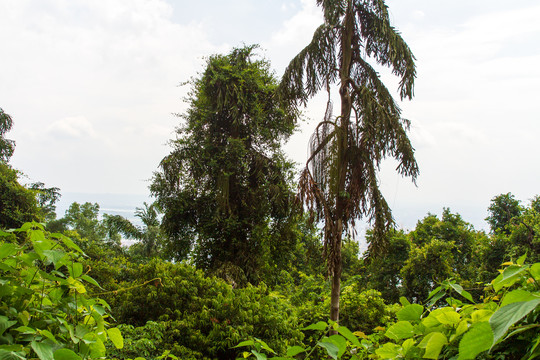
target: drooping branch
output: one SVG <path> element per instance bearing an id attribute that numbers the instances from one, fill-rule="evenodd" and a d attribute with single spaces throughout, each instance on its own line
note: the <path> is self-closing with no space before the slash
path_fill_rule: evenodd
<path id="1" fill-rule="evenodd" d="M 302 50 L 299 54 L 295 56 L 286 69 L 280 85 L 279 92 L 283 98 L 299 102 L 305 105 L 308 99 L 315 95 L 324 85 L 335 82 L 337 75 L 335 70 L 337 62 L 335 47 L 335 43 L 337 36 L 337 30 L 335 26 L 322 24 L 315 32 L 311 43 Z"/>

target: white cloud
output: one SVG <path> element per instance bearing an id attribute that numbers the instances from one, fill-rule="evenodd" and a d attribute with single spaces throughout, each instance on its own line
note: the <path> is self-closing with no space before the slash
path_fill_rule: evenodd
<path id="1" fill-rule="evenodd" d="M 72 138 L 83 138 L 88 137 L 93 138 L 98 136 L 94 129 L 91 122 L 87 120 L 84 116 L 77 116 L 75 117 L 68 117 L 54 122 L 47 127 L 47 132 L 54 136 L 58 136 Z"/>

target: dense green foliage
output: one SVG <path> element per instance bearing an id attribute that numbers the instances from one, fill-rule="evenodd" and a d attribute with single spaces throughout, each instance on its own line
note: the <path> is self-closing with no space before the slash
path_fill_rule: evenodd
<path id="1" fill-rule="evenodd" d="M 278 84 L 265 60 L 255 60 L 254 46 L 232 50 L 231 54 L 211 56 L 201 77 L 192 81 L 192 91 L 188 99 L 189 108 L 186 114 L 181 116 L 186 123 L 177 130 L 177 139 L 171 142 L 173 150 L 160 164 L 160 171 L 155 174 L 151 189 L 164 211 L 163 226 L 167 236 L 167 255 L 176 260 L 181 260 L 191 256 L 199 267 L 244 285 L 247 281 L 258 282 L 262 266 L 275 264 L 274 254 L 284 254 L 283 250 L 293 246 L 295 240 L 294 219 L 291 215 L 292 194 L 291 190 L 292 166 L 285 158 L 280 147 L 282 141 L 292 134 L 297 116 L 294 107 L 281 102 L 275 93 Z"/>
<path id="2" fill-rule="evenodd" d="M 298 329 L 298 322 L 294 308 L 281 295 L 271 292 L 265 284 L 236 289 L 219 278 L 204 276 L 203 272 L 189 265 L 181 263 L 174 264 L 155 259 L 146 264 L 134 264 L 123 258 L 115 258 L 112 266 L 109 258 L 89 263 L 96 277 L 109 291 L 102 295 L 112 307 L 112 314 L 119 322 L 137 327 L 154 326 L 162 333 L 160 340 L 162 347 L 154 350 L 152 356 L 160 355 L 163 350 L 169 349 L 177 356 L 183 357 L 192 353 L 207 358 L 234 359 L 236 352 L 230 348 L 237 344 L 241 339 L 251 335 L 264 339 L 278 348 L 284 348 L 283 337 L 292 341 L 301 339 Z M 148 321 L 153 321 L 157 325 L 147 325 Z"/>
<path id="3" fill-rule="evenodd" d="M 400 98 L 412 98 L 415 75 L 414 56 L 393 26 L 384 0 L 316 0 L 324 13 L 324 23 L 316 30 L 312 42 L 291 61 L 279 85 L 267 61 L 256 58 L 255 45 L 234 49 L 228 54 L 208 57 L 203 74 L 192 80 L 187 109 L 173 141 L 171 153 L 162 160 L 149 188 L 157 201 L 135 211 L 142 226 L 118 215 L 101 214 L 99 203 L 73 203 L 60 219 L 54 212 L 61 190 L 39 183 L 21 184 L 22 173 L 8 164 L 16 143 L 3 137 L 13 126 L 12 118 L 0 109 L 0 360 L 167 359 L 367 359 L 531 359 L 540 357 L 540 197 L 534 197 L 526 207 L 510 193 L 494 196 L 487 211 L 491 233 L 477 231 L 458 214 L 444 208 L 440 217 L 430 213 L 409 232 L 392 228 L 391 211 L 378 186 L 379 164 L 387 156 L 397 159 L 399 174 L 416 179 L 418 169 L 407 133 L 409 122 L 401 117 L 400 109 L 366 58 L 389 68 L 400 78 Z M 293 166 L 285 157 L 280 145 L 294 132 L 298 114 L 297 106 L 325 88 L 329 92 L 339 85 L 340 114 L 334 118 L 330 99 L 323 121 L 317 126 L 311 141 L 311 155 L 297 185 L 294 181 Z M 365 237 L 369 252 L 360 255 L 358 242 L 345 235 L 364 216 L 374 224 Z M 311 210 L 309 215 L 300 213 L 301 202 Z M 137 241 L 129 247 L 122 237 Z M 297 199 L 292 190 L 297 186 L 301 189 Z M 325 222 L 312 225 L 312 217 Z"/>
<path id="4" fill-rule="evenodd" d="M 118 348 L 122 347 L 123 340 L 118 329 L 109 327 L 108 304 L 103 300 L 87 295 L 87 285 L 92 284 L 98 286 L 97 282 L 86 273 L 80 259 L 83 255 L 82 250 L 68 238 L 60 234 L 49 234 L 44 231 L 43 226 L 37 223 L 26 223 L 20 228 L 10 233 L 0 232 L 0 258 L 2 262 L 0 268 L 0 355 L 1 359 L 22 359 L 38 357 L 43 360 L 72 360 L 92 358 L 100 358 L 105 356 L 105 343 L 108 339 Z"/>
<path id="5" fill-rule="evenodd" d="M 25 222 L 39 220 L 39 210 L 35 194 L 33 191 L 20 184 L 19 179 L 19 172 L 12 168 L 8 165 L 0 162 L 0 229 L 18 228 Z"/>
<path id="6" fill-rule="evenodd" d="M 10 131 L 13 125 L 13 121 L 11 117 L 0 107 L 0 163 L 7 163 L 14 152 L 15 144 L 13 140 L 9 140 L 4 137 L 6 132 Z"/>
<path id="7" fill-rule="evenodd" d="M 283 354 L 268 359 L 306 359 L 312 357 L 315 350 L 325 349 L 321 358 L 328 357 L 335 359 L 420 359 L 532 359 L 540 356 L 540 285 L 540 263 L 529 265 L 524 264 L 525 256 L 521 256 L 516 263 L 507 263 L 503 272 L 489 283 L 484 301 L 475 304 L 472 296 L 459 285 L 451 281 L 445 281 L 429 295 L 430 301 L 427 306 L 412 304 L 404 298 L 400 299 L 402 305 L 396 313 L 397 321 L 386 328 L 379 328 L 379 332 L 368 336 L 361 332 L 352 333 L 347 327 L 333 323 L 319 322 L 305 327 L 303 331 L 319 331 L 317 342 L 310 346 L 289 346 L 286 351 L 275 351 L 266 342 L 256 339 L 241 342 L 237 347 L 250 347 L 252 351 L 243 353 L 244 357 L 254 356 L 258 359 L 267 359 L 267 354 Z M 327 337 L 328 329 L 334 329 L 337 333 Z M 460 297 L 445 297 L 447 293 Z"/>

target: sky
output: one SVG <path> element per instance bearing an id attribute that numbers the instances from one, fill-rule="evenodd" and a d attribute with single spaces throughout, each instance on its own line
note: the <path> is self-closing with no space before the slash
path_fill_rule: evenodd
<path id="1" fill-rule="evenodd" d="M 186 111 L 185 97 L 190 87 L 180 85 L 204 70 L 205 57 L 247 44 L 260 43 L 260 54 L 270 61 L 279 78 L 288 63 L 310 40 L 323 18 L 315 0 L 208 0 L 204 1 L 134 0 L 0 0 L 0 107 L 13 118 L 14 127 L 5 137 L 17 141 L 11 164 L 26 174 L 25 182 L 40 182 L 60 188 L 63 194 L 88 194 L 89 201 L 95 194 L 147 196 L 149 182 L 160 161 L 170 150 L 167 144 L 182 120 L 174 115 Z M 505 1 L 499 0 L 387 0 L 392 21 L 416 56 L 417 74 L 414 100 L 401 103 L 404 117 L 411 121 L 410 136 L 420 168 L 417 186 L 395 174 L 396 165 L 391 159 L 382 165 L 379 181 L 399 227 L 410 229 L 428 213 L 440 214 L 444 206 L 448 207 L 479 229 L 488 229 L 485 220 L 490 200 L 498 194 L 511 192 L 526 205 L 529 199 L 540 193 L 540 148 L 536 139 L 540 133 L 540 20 L 540 3 L 536 0 Z M 315 97 L 304 111 L 306 120 L 285 147 L 290 158 L 302 165 L 307 158 L 307 143 L 317 121 L 321 119 L 325 105 L 322 97 Z M 381 68 L 381 76 L 397 99 L 397 79 Z"/>

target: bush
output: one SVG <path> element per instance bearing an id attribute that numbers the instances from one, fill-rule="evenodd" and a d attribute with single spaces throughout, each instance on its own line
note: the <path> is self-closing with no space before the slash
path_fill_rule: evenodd
<path id="1" fill-rule="evenodd" d="M 171 350 L 175 356 L 191 356 L 195 358 L 204 358 L 235 359 L 236 352 L 232 347 L 242 339 L 251 334 L 266 341 L 279 349 L 284 349 L 288 343 L 281 340 L 299 341 L 303 335 L 297 330 L 298 322 L 295 310 L 285 298 L 270 292 L 264 284 L 239 289 L 235 289 L 220 278 L 207 277 L 199 270 L 188 264 L 166 262 L 155 258 L 147 264 L 133 264 L 124 259 L 119 258 L 112 262 L 94 261 L 91 265 L 99 278 L 118 274 L 119 281 L 110 280 L 103 282 L 111 288 L 103 295 L 111 305 L 113 315 L 119 322 L 138 327 L 148 326 L 148 320 L 158 323 L 162 333 L 161 350 Z"/>
<path id="2" fill-rule="evenodd" d="M 108 339 L 117 347 L 121 347 L 123 342 L 120 332 L 117 328 L 108 328 L 108 304 L 102 299 L 88 296 L 86 288 L 89 284 L 97 285 L 96 281 L 83 272 L 83 265 L 79 260 L 82 255 L 81 249 L 67 237 L 59 234 L 49 234 L 45 232 L 42 225 L 37 223 L 26 223 L 19 229 L 9 232 L 0 232 L 0 258 L 2 262 L 0 266 L 0 352 L 0 359 L 11 359 L 38 358 L 43 359 L 63 359 L 100 358 L 105 356 L 105 344 Z"/>

